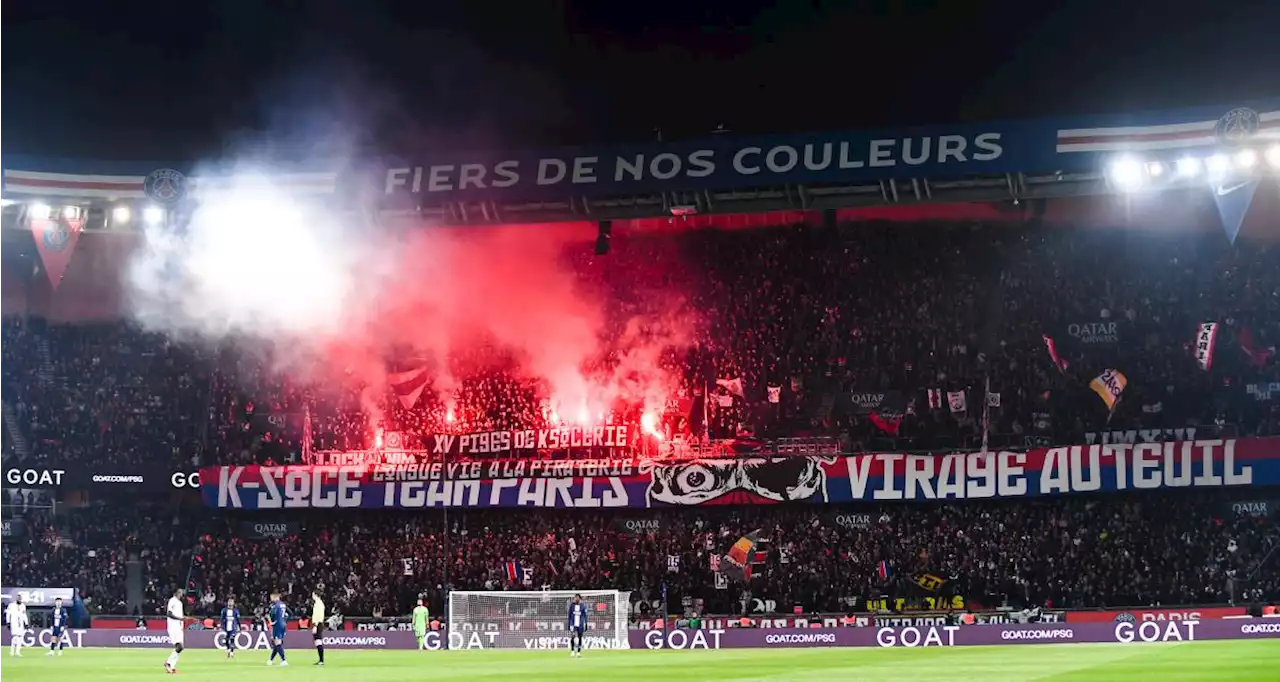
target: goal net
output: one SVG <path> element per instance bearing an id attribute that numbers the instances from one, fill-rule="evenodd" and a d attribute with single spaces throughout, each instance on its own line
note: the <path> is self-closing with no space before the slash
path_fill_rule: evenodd
<path id="1" fill-rule="evenodd" d="M 568 621 L 569 605 L 575 595 L 580 595 L 588 610 L 587 629 L 583 641 L 583 649 L 624 649 L 629 647 L 628 636 L 629 592 L 599 590 L 562 591 L 454 591 L 450 593 L 447 629 L 450 648 L 569 649 Z"/>

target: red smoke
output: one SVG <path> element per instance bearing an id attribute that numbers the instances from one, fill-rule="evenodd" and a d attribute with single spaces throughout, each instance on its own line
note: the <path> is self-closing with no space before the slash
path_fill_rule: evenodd
<path id="1" fill-rule="evenodd" d="M 653 271 L 677 265 L 674 261 L 655 262 L 647 258 L 591 255 L 595 227 L 580 224 L 418 230 L 400 235 L 387 262 L 370 266 L 370 274 L 342 335 L 323 343 L 321 383 L 339 381 L 349 390 L 364 386 L 360 404 L 374 427 L 382 423 L 387 400 L 395 401 L 387 387 L 388 361 L 430 366 L 434 393 L 445 407 L 437 420 L 465 430 L 472 416 L 454 406 L 462 380 L 489 372 L 539 383 L 541 397 L 551 400 L 547 416 L 583 424 L 599 420 L 619 402 L 658 411 L 678 386 L 678 379 L 664 368 L 664 354 L 689 347 L 694 326 L 683 295 Z"/>

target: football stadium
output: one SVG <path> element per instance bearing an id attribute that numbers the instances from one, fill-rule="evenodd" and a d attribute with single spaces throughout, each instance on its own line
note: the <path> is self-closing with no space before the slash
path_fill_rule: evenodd
<path id="1" fill-rule="evenodd" d="M 770 136 L 732 135 L 621 146 L 500 150 L 300 168 L 244 159 L 138 162 L 3 157 L 3 583 L 6 680 L 273 677 L 289 680 L 958 680 L 1264 680 L 1280 670 L 1280 218 L 1280 100 L 1166 111 Z"/>

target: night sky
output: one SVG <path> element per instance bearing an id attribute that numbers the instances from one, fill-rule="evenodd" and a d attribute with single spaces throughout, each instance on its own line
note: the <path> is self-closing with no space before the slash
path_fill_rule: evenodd
<path id="1" fill-rule="evenodd" d="M 705 134 L 720 124 L 740 133 L 824 129 L 1219 104 L 1280 95 L 1280 3 L 1274 0 L 1205 2 L 1156 1 L 980 2 L 973 0 L 846 2 L 552 0 L 227 0 L 180 2 L 121 0 L 10 0 L 3 13 L 3 151 L 77 158 L 188 159 L 251 144 L 284 158 L 423 149 L 547 145 L 652 139 L 658 127 L 670 138 Z"/>

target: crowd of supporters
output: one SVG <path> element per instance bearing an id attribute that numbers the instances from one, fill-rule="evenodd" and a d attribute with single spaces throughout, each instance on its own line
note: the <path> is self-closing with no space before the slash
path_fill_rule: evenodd
<path id="1" fill-rule="evenodd" d="M 51 507 L 42 508 L 5 506 L 5 520 L 20 519 L 21 531 L 3 542 L 3 569 L 6 585 L 28 587 L 76 587 L 89 612 L 120 614 L 135 612 L 142 606 L 155 614 L 164 604 L 164 593 L 185 580 L 195 536 L 189 522 L 184 523 L 178 510 L 118 502 L 66 508 L 55 515 Z M 147 603 L 130 608 L 127 599 L 127 563 L 138 561 Z"/>
<path id="2" fill-rule="evenodd" d="M 1081 441 L 1088 432 L 1137 428 L 1228 427 L 1243 435 L 1275 432 L 1280 425 L 1270 394 L 1248 391 L 1280 379 L 1272 345 L 1280 336 L 1280 253 L 1267 244 L 1229 245 L 1218 232 L 1136 233 L 1124 230 L 851 224 L 829 229 L 794 227 L 619 238 L 607 257 L 569 250 L 564 258 L 579 274 L 581 287 L 605 299 L 606 335 L 616 341 L 675 309 L 693 315 L 692 337 L 650 360 L 678 377 L 663 424 L 673 436 L 844 434 L 859 447 L 919 450 L 976 447 L 988 388 L 1000 398 L 988 416 L 995 445 Z M 183 464 L 289 460 L 301 450 L 304 414 L 310 414 L 312 449 L 366 448 L 374 438 L 368 405 L 379 405 L 386 429 L 419 434 L 542 427 L 549 422 L 545 388 L 522 372 L 508 349 L 477 345 L 448 358 L 455 384 L 447 396 L 431 387 L 407 410 L 386 387 L 311 385 L 272 369 L 271 354 L 178 343 L 126 323 L 69 325 L 8 316 L 4 323 L 4 403 L 21 435 L 20 458 Z M 1123 371 L 1130 384 L 1113 415 L 1088 388 L 1088 382 L 1107 367 Z M 1191 353 L 1196 325 L 1208 319 L 1222 324 L 1213 371 L 1201 372 Z M 879 407 L 892 429 L 848 396 L 890 392 L 901 402 Z M 1045 349 L 1044 335 L 1054 339 L 1067 368 L 1059 373 Z M 1114 330 L 1087 340 L 1081 326 L 1100 324 Z M 602 357 L 584 371 L 607 370 L 618 357 Z M 947 396 L 965 394 L 966 410 L 952 410 Z M 635 421 L 639 414 L 622 410 L 608 419 Z"/>
<path id="3" fill-rule="evenodd" d="M 1272 344 L 1280 337 L 1280 255 L 1270 244 L 1228 244 L 1220 233 L 972 226 L 848 224 L 830 228 L 792 227 L 618 237 L 609 256 L 565 253 L 585 289 L 604 295 L 608 338 L 656 331 L 631 326 L 670 314 L 692 314 L 692 337 L 649 360 L 678 377 L 662 425 L 673 436 L 840 434 L 856 448 L 937 450 L 978 446 L 987 403 L 993 444 L 1081 443 L 1091 431 L 1193 427 L 1244 436 L 1280 432 L 1273 382 L 1280 381 Z M 709 563 L 736 535 L 759 527 L 769 549 L 766 569 L 749 585 L 753 595 L 814 610 L 847 611 L 850 599 L 907 592 L 920 572 L 947 577 L 946 591 L 978 601 L 1090 606 L 1277 598 L 1274 570 L 1244 579 L 1274 542 L 1268 522 L 1229 514 L 1215 495 L 873 508 L 869 526 L 839 525 L 835 509 L 749 509 L 662 513 L 656 533 L 634 533 L 612 515 L 451 513 L 446 534 L 438 516 L 387 514 L 304 518 L 299 533 L 270 543 L 238 537 L 238 518 L 198 523 L 166 510 L 96 506 L 55 516 L 27 510 L 29 534 L 4 546 L 4 574 L 46 583 L 74 582 L 104 611 L 124 605 L 123 564 L 144 563 L 145 613 L 155 612 L 169 587 L 190 578 L 206 607 L 231 594 L 258 605 L 273 588 L 287 588 L 299 601 L 308 587 L 323 582 L 346 613 L 401 612 L 422 591 L 438 599 L 445 572 L 455 589 L 508 588 L 505 561 L 531 569 L 527 588 L 635 588 L 650 596 L 665 582 L 674 598 L 704 599 L 711 611 L 737 611 L 743 587 L 717 588 Z M 407 408 L 389 391 L 374 395 L 364 386 L 312 386 L 272 369 L 271 355 L 175 341 L 125 322 L 65 324 L 9 315 L 3 325 L 5 464 L 96 463 L 138 467 L 296 461 L 308 433 L 311 449 L 365 448 L 372 437 L 369 402 L 385 410 L 387 428 L 414 433 L 535 427 L 550 424 L 543 385 L 527 376 L 507 349 L 477 345 L 448 358 L 455 386 L 447 398 L 432 389 Z M 1086 384 L 1107 367 L 1123 371 L 1130 382 L 1113 415 Z M 1209 319 L 1223 325 L 1212 371 L 1201 371 L 1191 351 L 1196 325 Z M 849 395 L 900 394 L 902 403 L 868 410 Z M 584 371 L 608 372 L 620 358 L 603 356 Z M 1054 340 L 1064 363 L 1059 370 L 1046 351 L 1045 334 Z M 871 568 L 883 559 L 894 576 L 881 580 Z M 952 409 L 949 396 L 965 395 L 966 409 Z M 612 419 L 635 419 L 624 405 Z M 32 508 L 26 497 L 5 508 Z"/>
<path id="4" fill-rule="evenodd" d="M 454 511 L 449 514 L 393 512 L 271 515 L 281 537 L 262 539 L 259 514 L 203 518 L 162 508 L 92 507 L 53 517 L 28 514 L 25 538 L 4 543 L 4 575 L 17 584 L 76 585 L 94 613 L 134 613 L 125 602 L 126 561 L 139 561 L 144 582 L 141 614 L 159 614 L 174 585 L 187 584 L 198 615 L 213 615 L 228 595 L 250 608 L 265 606 L 269 592 L 280 590 L 301 609 L 313 587 L 322 585 L 332 604 L 348 615 L 404 615 L 422 595 L 440 612 L 443 584 L 464 590 L 624 589 L 650 605 L 667 585 L 669 605 L 699 604 L 706 613 L 738 613 L 770 600 L 777 612 L 865 612 L 869 598 L 901 597 L 918 606 L 922 597 L 962 597 L 966 607 L 1037 606 L 1075 608 L 1269 601 L 1280 599 L 1280 574 L 1261 563 L 1280 539 L 1274 520 L 1233 509 L 1232 503 L 1258 493 L 1246 491 L 1230 495 L 1215 492 L 1116 494 L 1082 498 L 933 505 L 753 507 L 590 514 L 572 511 Z M 763 558 L 750 582 L 718 581 L 713 566 L 739 536 L 758 530 Z M 916 583 L 923 574 L 942 578 L 946 583 L 928 592 Z"/>

